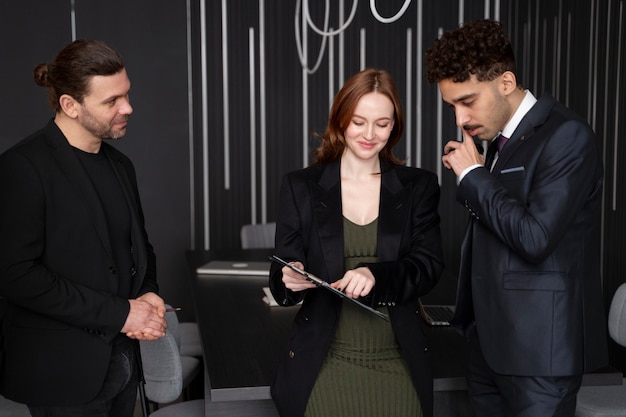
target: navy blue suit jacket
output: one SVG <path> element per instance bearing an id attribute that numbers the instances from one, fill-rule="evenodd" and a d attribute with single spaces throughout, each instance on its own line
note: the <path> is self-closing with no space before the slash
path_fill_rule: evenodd
<path id="1" fill-rule="evenodd" d="M 392 326 L 412 376 L 425 416 L 432 416 L 433 403 L 432 380 L 421 321 L 418 315 L 418 297 L 430 291 L 439 279 L 442 268 L 442 254 L 438 212 L 439 188 L 436 176 L 424 170 L 399 166 L 391 167 L 383 165 L 382 180 L 377 237 L 378 263 L 366 264 L 377 280 L 372 293 L 363 301 L 374 307 L 384 305 L 388 306 Z M 326 165 L 317 165 L 285 175 L 280 194 L 275 249 L 278 256 L 289 261 L 300 260 L 309 272 L 329 282 L 337 281 L 344 273 L 344 249 L 340 178 L 340 160 Z M 281 415 L 287 417 L 303 416 L 309 396 L 334 334 L 341 308 L 341 298 L 320 288 L 297 293 L 286 289 L 282 281 L 281 265 L 273 262 L 270 274 L 270 286 L 275 299 L 283 306 L 293 305 L 303 300 L 303 304 L 295 319 L 288 349 L 284 351 L 271 393 Z"/>
<path id="2" fill-rule="evenodd" d="M 98 195 L 74 151 L 54 122 L 50 121 L 46 127 L 16 145 L 0 156 L 0 296 L 5 297 L 8 304 L 3 326 L 5 358 L 0 375 L 0 391 L 7 397 L 19 402 L 48 405 L 79 404 L 92 399 L 100 389 L 108 368 L 112 341 L 120 333 L 130 309 L 128 300 L 117 295 L 118 280 L 105 217 Z M 131 285 L 133 298 L 150 291 L 157 291 L 155 257 L 147 236 L 133 167 L 129 159 L 106 142 L 100 149 L 109 159 L 123 189 L 131 217 L 131 239 L 133 259 L 136 269 Z"/>
<path id="3" fill-rule="evenodd" d="M 453 324 L 465 331 L 475 323 L 484 356 L 489 366 L 500 375 L 555 376 L 575 375 L 607 364 L 606 327 L 600 276 L 600 211 L 602 192 L 602 168 L 598 142 L 588 124 L 549 96 L 543 96 L 527 113 L 506 145 L 491 172 L 483 166 L 472 171 L 460 182 L 457 197 L 471 212 L 470 223 L 462 245 L 456 313 Z"/>

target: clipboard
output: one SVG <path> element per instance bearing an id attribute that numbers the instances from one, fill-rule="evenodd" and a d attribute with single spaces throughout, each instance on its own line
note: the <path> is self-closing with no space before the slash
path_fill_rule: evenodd
<path id="1" fill-rule="evenodd" d="M 305 277 L 308 281 L 312 282 L 319 287 L 321 287 L 335 294 L 344 299 L 349 301 L 370 312 L 380 318 L 386 321 L 389 321 L 389 317 L 385 314 L 378 311 L 362 303 L 356 299 L 350 297 L 341 291 L 333 287 L 328 283 L 312 274 L 305 271 L 292 265 L 275 255 L 271 255 L 270 259 L 278 262 L 283 265 L 288 267 L 299 274 Z"/>

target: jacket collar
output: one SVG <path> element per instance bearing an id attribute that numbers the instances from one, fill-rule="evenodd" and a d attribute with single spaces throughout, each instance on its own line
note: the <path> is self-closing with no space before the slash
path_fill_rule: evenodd
<path id="1" fill-rule="evenodd" d="M 522 119 L 508 141 L 504 152 L 499 157 L 492 171 L 497 173 L 499 169 L 504 166 L 508 160 L 515 152 L 517 148 L 521 146 L 534 135 L 538 128 L 544 124 L 556 102 L 554 98 L 548 94 L 544 94 L 535 104 Z"/>
<path id="2" fill-rule="evenodd" d="M 313 210 L 313 216 L 319 235 L 325 262 L 328 266 L 331 279 L 337 279 L 343 275 L 343 260 L 344 248 L 340 172 L 340 158 L 322 167 L 323 171 L 317 181 L 311 184 L 311 191 Z M 400 242 L 398 238 L 402 233 L 410 206 L 411 194 L 399 178 L 397 170 L 394 166 L 381 161 L 381 192 L 378 222 L 377 243 L 378 257 L 381 261 L 397 259 Z"/>
<path id="3" fill-rule="evenodd" d="M 522 119 L 520 123 L 511 136 L 511 140 L 517 141 L 518 140 L 523 140 L 533 134 L 537 129 L 537 128 L 545 123 L 550 113 L 556 102 L 554 98 L 548 94 L 544 94 L 535 104 Z"/>

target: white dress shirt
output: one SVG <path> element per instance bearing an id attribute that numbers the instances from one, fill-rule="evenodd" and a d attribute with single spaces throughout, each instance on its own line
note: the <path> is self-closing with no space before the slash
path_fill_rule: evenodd
<path id="1" fill-rule="evenodd" d="M 529 90 L 525 90 L 525 94 L 524 98 L 511 118 L 507 123 L 501 132 L 489 141 L 490 145 L 500 134 L 509 139 L 523 118 L 535 104 L 537 100 L 533 94 Z M 476 164 L 468 167 L 459 175 L 459 183 L 471 170 L 484 165 Z M 499 154 L 496 154 L 492 166 L 488 169 L 491 169 L 497 160 Z"/>

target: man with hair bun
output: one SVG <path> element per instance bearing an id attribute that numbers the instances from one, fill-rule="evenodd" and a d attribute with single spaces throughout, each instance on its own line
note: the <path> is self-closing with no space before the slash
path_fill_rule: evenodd
<path id="1" fill-rule="evenodd" d="M 33 72 L 36 83 L 48 89 L 49 103 L 56 115 L 48 124 L 0 155 L 0 295 L 7 305 L 2 327 L 4 359 L 0 367 L 0 392 L 9 399 L 27 404 L 33 417 L 133 417 L 140 369 L 137 354 L 137 340 L 156 340 L 166 334 L 165 304 L 158 294 L 155 256 L 147 235 L 133 165 L 128 158 L 104 140 L 124 137 L 132 108 L 129 101 L 130 84 L 121 55 L 102 42 L 78 40 L 66 46 L 51 63 L 38 65 Z"/>
<path id="2" fill-rule="evenodd" d="M 600 272 L 600 216 L 603 169 L 598 140 L 587 123 L 547 94 L 537 99 L 518 82 L 513 50 L 501 23 L 482 19 L 443 34 L 426 53 L 428 81 L 438 84 L 443 100 L 454 109 L 457 126 L 462 129 L 463 141 L 449 141 L 444 147 L 443 164 L 458 176 L 457 200 L 468 209 L 470 220 L 462 245 L 455 316 L 451 322 L 468 337 L 470 346 L 468 386 L 476 417 L 573 417 L 583 373 L 607 365 L 607 341 Z M 491 142 L 485 158 L 477 151 L 473 138 Z"/>

